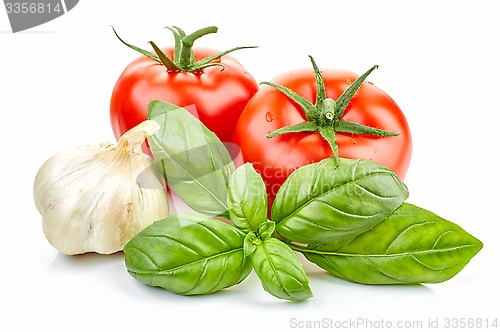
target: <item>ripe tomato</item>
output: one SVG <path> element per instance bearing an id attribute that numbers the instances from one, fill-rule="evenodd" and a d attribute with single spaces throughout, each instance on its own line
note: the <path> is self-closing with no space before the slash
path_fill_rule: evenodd
<path id="1" fill-rule="evenodd" d="M 350 71 L 326 69 L 319 71 L 311 57 L 314 69 L 297 69 L 282 74 L 266 84 L 271 85 L 261 88 L 248 103 L 240 118 L 235 131 L 234 142 L 239 146 L 244 162 L 251 162 L 264 179 L 269 197 L 271 203 L 279 188 L 292 171 L 304 165 L 334 156 L 334 152 L 338 146 L 338 156 L 353 159 L 370 159 L 392 169 L 402 180 L 405 176 L 410 162 L 412 146 L 409 127 L 404 115 L 392 98 L 371 83 L 363 81 L 373 68 L 358 79 L 358 75 Z M 345 103 L 343 111 L 324 112 L 333 104 Z M 268 138 L 269 133 L 278 133 L 284 129 L 286 133 Z M 309 103 L 309 114 L 300 106 Z M 298 96 L 292 102 L 294 91 Z M 293 90 L 288 93 L 286 88 Z M 330 134 L 321 135 L 326 131 Z M 355 83 L 360 87 L 354 87 Z"/>
<path id="2" fill-rule="evenodd" d="M 123 133 L 146 119 L 149 101 L 157 99 L 164 100 L 185 108 L 192 114 L 196 116 L 224 142 L 231 142 L 237 121 L 242 111 L 249 100 L 258 89 L 258 85 L 252 76 L 245 70 L 241 64 L 225 52 L 220 52 L 214 49 L 197 47 L 191 48 L 193 41 L 206 33 L 212 33 L 217 31 L 215 27 L 209 27 L 207 31 L 198 30 L 187 44 L 182 43 L 192 35 L 186 36 L 179 28 L 170 28 L 176 38 L 176 46 L 159 49 L 151 42 L 158 56 L 143 50 L 138 49 L 120 40 L 126 45 L 143 54 L 127 66 L 117 81 L 112 94 L 110 105 L 110 113 L 112 128 L 116 138 L 120 137 Z M 224 54 L 210 61 L 202 66 L 197 62 L 219 54 Z M 164 63 L 164 56 L 174 60 L 170 63 Z M 148 149 L 143 146 L 143 150 L 149 153 Z M 172 69 L 166 66 L 173 65 Z M 184 55 L 182 59 L 181 48 Z"/>

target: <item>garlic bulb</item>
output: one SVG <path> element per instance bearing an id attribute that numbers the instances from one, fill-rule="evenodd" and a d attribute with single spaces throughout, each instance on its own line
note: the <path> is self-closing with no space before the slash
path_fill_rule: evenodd
<path id="1" fill-rule="evenodd" d="M 157 170 L 154 160 L 142 152 L 141 145 L 146 138 L 156 133 L 159 129 L 159 124 L 151 120 L 147 120 L 122 135 L 117 144 L 106 143 L 99 145 L 88 145 L 69 151 L 58 153 L 45 162 L 37 173 L 34 183 L 34 199 L 36 207 L 42 216 L 43 231 L 47 239 L 56 249 L 65 254 L 70 255 L 92 252 L 108 254 L 122 250 L 125 244 L 140 231 L 154 221 L 165 218 L 168 214 L 168 204 L 164 178 Z"/>

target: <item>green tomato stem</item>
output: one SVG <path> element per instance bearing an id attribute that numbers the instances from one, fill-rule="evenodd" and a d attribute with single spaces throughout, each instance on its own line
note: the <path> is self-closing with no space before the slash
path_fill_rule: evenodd
<path id="1" fill-rule="evenodd" d="M 313 104 L 305 98 L 289 88 L 272 82 L 261 82 L 280 91 L 289 98 L 303 110 L 306 116 L 307 120 L 301 123 L 283 127 L 276 130 L 266 136 L 270 138 L 285 134 L 305 132 L 317 132 L 327 141 L 331 148 L 337 164 L 339 157 L 338 146 L 336 142 L 336 132 L 358 135 L 366 135 L 382 137 L 391 136 L 397 136 L 400 134 L 352 122 L 343 120 L 342 117 L 347 106 L 369 74 L 377 68 L 377 65 L 372 67 L 352 83 L 340 96 L 337 100 L 326 97 L 326 90 L 323 78 L 320 71 L 313 58 L 309 56 L 313 67 L 316 83 L 316 103 Z"/>
<path id="2" fill-rule="evenodd" d="M 336 102 L 331 98 L 327 98 L 322 101 L 322 106 L 320 112 L 320 116 L 319 121 L 321 126 L 332 126 L 334 122 Z"/>
<path id="3" fill-rule="evenodd" d="M 186 36 L 181 39 L 181 45 L 180 58 L 178 61 L 179 67 L 186 69 L 193 64 L 193 60 L 192 49 L 194 42 L 201 37 L 205 36 L 205 35 L 213 33 L 217 33 L 218 28 L 214 26 L 203 28 L 196 31 L 191 34 Z"/>
<path id="4" fill-rule="evenodd" d="M 150 41 L 150 44 L 153 48 L 158 57 L 159 61 L 160 62 L 170 71 L 180 71 L 181 69 L 178 65 L 167 56 L 154 42 Z"/>
<path id="5" fill-rule="evenodd" d="M 155 61 L 164 65 L 168 71 L 198 72 L 208 67 L 217 66 L 224 70 L 224 64 L 214 61 L 231 52 L 246 48 L 254 48 L 257 46 L 251 46 L 235 47 L 223 52 L 218 53 L 196 61 L 192 50 L 194 42 L 198 39 L 208 34 L 215 33 L 218 31 L 218 27 L 212 26 L 200 29 L 188 35 L 178 27 L 174 26 L 172 27 L 166 27 L 173 34 L 175 43 L 173 59 L 169 57 L 152 41 L 149 42 L 156 54 L 127 43 L 117 34 L 116 30 L 112 27 L 114 33 L 121 42 L 128 47 Z"/>
<path id="6" fill-rule="evenodd" d="M 349 103 L 361 86 L 371 72 L 378 68 L 378 65 L 375 65 L 372 67 L 362 75 L 355 80 L 341 95 L 337 100 L 335 110 L 335 120 L 340 119 L 343 115 L 346 108 Z"/>

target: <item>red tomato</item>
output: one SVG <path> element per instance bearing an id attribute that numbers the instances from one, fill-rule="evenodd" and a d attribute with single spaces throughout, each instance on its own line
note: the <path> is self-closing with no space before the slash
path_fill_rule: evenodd
<path id="1" fill-rule="evenodd" d="M 325 158 L 333 156 L 331 145 L 317 132 L 287 133 L 271 138 L 265 136 L 280 128 L 298 124 L 308 120 L 303 109 L 282 92 L 271 86 L 265 86 L 258 91 L 247 105 L 240 118 L 235 131 L 234 141 L 240 148 L 244 162 L 251 162 L 263 178 L 266 184 L 270 202 L 272 202 L 279 188 L 292 171 L 306 164 L 317 162 Z M 335 134 L 339 156 L 344 158 L 373 160 L 393 170 L 402 180 L 405 176 L 410 162 L 412 146 L 410 131 L 404 115 L 392 98 L 371 83 L 364 82 L 348 104 L 340 119 L 357 123 L 367 126 L 397 133 L 399 136 L 380 137 L 339 132 Z M 314 104 L 317 96 L 317 84 L 314 71 L 310 69 L 299 69 L 284 73 L 275 78 L 271 82 L 287 87 Z M 355 73 L 344 70 L 325 69 L 320 71 L 323 78 L 327 98 L 337 99 L 359 77 Z"/>
<path id="2" fill-rule="evenodd" d="M 148 102 L 152 100 L 163 100 L 185 108 L 192 114 L 198 118 L 224 142 L 231 142 L 237 121 L 242 111 L 249 100 L 258 89 L 258 85 L 252 76 L 243 68 L 241 64 L 229 55 L 224 55 L 210 62 L 220 64 L 216 66 L 209 66 L 196 71 L 182 70 L 169 70 L 159 61 L 147 56 L 142 55 L 127 66 L 119 78 L 112 93 L 110 108 L 111 123 L 114 134 L 117 139 L 126 131 L 147 119 Z M 195 61 L 221 53 L 214 49 L 195 47 L 189 47 L 188 51 L 193 51 Z M 167 47 L 162 49 L 165 55 L 174 60 L 174 47 Z M 209 27 L 207 33 L 212 33 L 218 30 L 214 27 Z M 178 35 L 175 29 L 171 29 L 173 33 Z M 149 153 L 148 149 L 143 147 L 144 151 Z"/>

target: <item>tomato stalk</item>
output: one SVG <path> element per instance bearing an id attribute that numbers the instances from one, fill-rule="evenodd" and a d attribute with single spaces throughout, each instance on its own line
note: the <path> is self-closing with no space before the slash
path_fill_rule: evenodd
<path id="1" fill-rule="evenodd" d="M 221 57 L 237 50 L 249 48 L 255 48 L 258 46 L 250 46 L 236 47 L 201 59 L 196 61 L 192 50 L 194 42 L 198 39 L 208 34 L 217 33 L 218 28 L 214 26 L 205 27 L 187 35 L 180 27 L 165 27 L 170 30 L 174 36 L 174 55 L 172 59 L 167 56 L 153 41 L 148 42 L 153 47 L 154 53 L 148 51 L 127 43 L 117 34 L 116 30 L 112 27 L 113 31 L 118 39 L 126 46 L 160 63 L 166 67 L 168 71 L 179 72 L 177 71 L 188 72 L 197 72 L 202 70 L 207 67 L 218 66 L 223 70 L 225 65 L 216 61 Z"/>
<path id="2" fill-rule="evenodd" d="M 397 136 L 400 134 L 364 125 L 359 123 L 343 120 L 342 117 L 349 103 L 369 74 L 377 68 L 377 65 L 372 67 L 352 83 L 340 96 L 337 100 L 326 97 L 326 91 L 322 75 L 313 58 L 309 56 L 313 67 L 316 80 L 317 91 L 315 105 L 306 99 L 287 87 L 267 81 L 261 83 L 274 87 L 288 97 L 300 107 L 305 113 L 307 120 L 297 124 L 280 128 L 267 135 L 268 138 L 273 138 L 283 134 L 305 132 L 317 132 L 329 143 L 337 163 L 339 159 L 338 148 L 336 140 L 336 133 L 345 133 L 357 135 L 366 135 L 382 137 L 393 136 Z"/>

